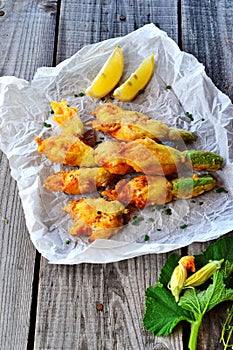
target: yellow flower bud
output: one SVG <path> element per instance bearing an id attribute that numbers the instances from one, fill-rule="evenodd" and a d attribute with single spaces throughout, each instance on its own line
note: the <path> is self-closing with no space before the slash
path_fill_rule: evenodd
<path id="1" fill-rule="evenodd" d="M 223 263 L 224 259 L 217 261 L 219 260 L 210 261 L 200 269 L 192 275 L 186 279 L 185 283 L 184 284 L 184 288 L 195 287 L 196 287 L 202 284 L 208 280 L 213 274 L 215 272 L 219 269 L 221 268 L 221 264 Z"/>
<path id="2" fill-rule="evenodd" d="M 173 271 L 168 287 L 171 291 L 172 295 L 176 298 L 175 299 L 177 303 L 179 300 L 179 296 L 184 286 L 184 284 L 187 278 L 187 269 L 192 269 L 190 270 L 195 271 L 194 258 L 193 256 L 184 256 L 186 257 L 182 257 L 179 261 L 178 264 Z"/>

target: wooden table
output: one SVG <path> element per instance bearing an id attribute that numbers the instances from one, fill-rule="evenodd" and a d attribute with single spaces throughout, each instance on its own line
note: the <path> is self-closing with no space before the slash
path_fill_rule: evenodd
<path id="1" fill-rule="evenodd" d="M 50 265 L 35 249 L 30 239 L 25 223 L 24 215 L 16 184 L 11 177 L 6 155 L 0 154 L 0 179 L 1 217 L 7 218 L 8 222 L 0 220 L 0 346 L 4 350 L 33 350 L 65 349 L 70 350 L 150 350 L 176 350 L 187 349 L 188 327 L 180 325 L 170 337 L 156 338 L 144 330 L 142 324 L 144 309 L 144 293 L 146 288 L 157 280 L 158 274 L 168 255 L 164 254 L 143 256 L 120 262 L 100 265 L 96 264 L 81 264 L 76 266 Z M 37 68 L 41 66 L 53 66 L 70 56 L 85 45 L 128 33 L 148 23 L 154 23 L 176 41 L 182 50 L 192 53 L 205 65 L 207 72 L 217 87 L 233 99 L 233 9 L 231 0 L 204 0 L 200 1 L 186 0 L 179 1 L 171 0 L 108 0 L 57 0 L 22 0 L 18 1 L 7 0 L 4 7 L 0 10 L 0 76 L 11 75 L 28 80 L 32 79 Z M 219 308 L 207 316 L 200 331 L 198 350 L 219 350 L 224 348 L 218 343 L 223 310 Z M 201 251 L 207 244 L 195 243 L 181 250 L 182 254 L 193 254 Z M 103 305 L 103 311 L 96 310 L 98 303 Z"/>

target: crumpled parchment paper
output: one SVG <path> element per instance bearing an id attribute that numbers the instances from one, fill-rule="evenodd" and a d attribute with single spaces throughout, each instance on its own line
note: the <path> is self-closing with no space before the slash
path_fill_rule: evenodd
<path id="1" fill-rule="evenodd" d="M 151 23 L 127 35 L 87 46 L 54 68 L 43 67 L 38 70 L 31 82 L 13 77 L 0 77 L 0 148 L 8 157 L 12 176 L 17 182 L 25 214 L 26 222 L 32 241 L 39 252 L 52 264 L 103 263 L 117 261 L 149 253 L 164 253 L 188 245 L 195 241 L 205 241 L 214 239 L 232 230 L 233 226 L 233 136 L 233 107 L 229 98 L 218 90 L 207 76 L 203 66 L 190 54 L 180 51 L 177 44 Z M 131 103 L 125 103 L 109 100 L 127 109 L 137 110 L 162 121 L 169 125 L 187 129 L 197 134 L 197 141 L 187 147 L 218 153 L 224 158 L 224 169 L 214 174 L 218 185 L 223 187 L 228 191 L 219 193 L 214 190 L 192 200 L 178 200 L 164 206 L 172 210 L 172 215 L 164 215 L 161 208 L 149 207 L 138 213 L 139 220 L 138 225 L 128 224 L 116 235 L 108 240 L 97 240 L 90 245 L 85 239 L 71 237 L 68 231 L 72 223 L 68 215 L 60 210 L 72 197 L 65 194 L 46 191 L 42 186 L 46 176 L 61 169 L 60 164 L 53 164 L 37 152 L 36 136 L 44 138 L 60 131 L 56 125 L 49 129 L 43 127 L 43 122 L 51 122 L 50 101 L 66 99 L 69 104 L 78 107 L 83 122 L 90 118 L 89 112 L 104 102 L 87 96 L 78 97 L 80 92 L 84 92 L 117 44 L 120 45 L 124 51 L 125 63 L 123 81 L 136 69 L 143 59 L 154 53 L 156 65 L 154 76 L 144 92 Z M 186 112 L 192 113 L 193 120 L 186 116 Z M 149 241 L 144 240 L 145 235 L 149 236 Z M 173 89 L 166 89 L 169 84 Z M 182 230 L 183 224 L 188 226 Z M 65 242 L 70 238 L 70 244 Z"/>

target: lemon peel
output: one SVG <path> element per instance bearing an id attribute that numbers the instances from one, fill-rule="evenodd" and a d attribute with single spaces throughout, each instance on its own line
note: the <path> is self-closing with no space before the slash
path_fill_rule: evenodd
<path id="1" fill-rule="evenodd" d="M 101 69 L 89 87 L 86 89 L 85 93 L 93 97 L 100 98 L 105 96 L 113 90 L 118 83 L 123 73 L 124 67 L 124 57 L 122 48 L 120 46 L 116 46 L 115 48 Z"/>
<path id="2" fill-rule="evenodd" d="M 140 92 L 140 91 L 144 89 L 149 82 L 154 72 L 154 56 L 152 53 L 152 55 L 144 60 L 135 71 L 135 72 L 131 74 L 129 78 L 113 92 L 113 96 L 123 101 L 130 101 L 134 99 Z"/>

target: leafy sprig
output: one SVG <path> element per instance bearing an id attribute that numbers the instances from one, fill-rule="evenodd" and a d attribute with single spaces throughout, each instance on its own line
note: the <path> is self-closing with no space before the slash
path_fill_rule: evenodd
<path id="1" fill-rule="evenodd" d="M 168 289 L 167 286 L 170 280 L 172 273 L 180 258 L 179 254 L 172 254 L 167 260 L 160 273 L 160 277 L 156 286 L 150 286 L 146 291 L 146 309 L 143 322 L 145 328 L 150 332 L 157 336 L 168 335 L 172 332 L 175 326 L 183 320 L 191 324 L 191 331 L 189 341 L 189 350 L 195 350 L 196 348 L 198 333 L 203 317 L 206 313 L 217 305 L 225 301 L 233 301 L 233 283 L 232 279 L 233 267 L 233 252 L 229 249 L 233 244 L 233 236 L 220 238 L 216 243 L 211 245 L 202 253 L 195 256 L 195 262 L 197 269 L 201 268 L 211 260 L 219 260 L 224 258 L 224 262 L 221 269 L 215 272 L 212 279 L 199 287 L 186 289 L 181 296 L 179 303 L 176 302 L 174 297 Z"/>

